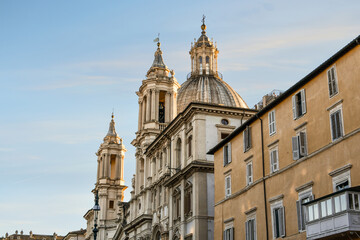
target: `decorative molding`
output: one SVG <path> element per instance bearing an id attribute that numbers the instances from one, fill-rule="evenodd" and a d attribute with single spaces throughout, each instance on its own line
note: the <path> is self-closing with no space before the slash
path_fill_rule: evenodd
<path id="1" fill-rule="evenodd" d="M 282 200 L 284 198 L 284 194 L 280 194 L 280 195 L 273 197 L 268 200 L 270 202 L 268 203 L 273 203 L 277 201 Z"/>
<path id="2" fill-rule="evenodd" d="M 253 213 L 257 210 L 257 207 L 254 207 L 244 212 L 246 214 L 244 215 L 249 215 Z"/>
<path id="3" fill-rule="evenodd" d="M 279 142 L 279 139 L 276 140 L 271 143 L 267 145 L 267 147 L 271 147 Z"/>
<path id="4" fill-rule="evenodd" d="M 307 125 L 307 121 L 304 122 L 298 126 L 293 129 L 296 131 Z"/>
<path id="5" fill-rule="evenodd" d="M 226 125 L 220 124 L 215 124 L 216 127 L 219 128 L 234 129 L 237 127 L 235 126 Z"/>
<path id="6" fill-rule="evenodd" d="M 343 102 L 343 99 L 342 99 L 338 101 L 326 109 L 328 111 L 332 110 L 334 108 Z"/>
<path id="7" fill-rule="evenodd" d="M 314 183 L 315 182 L 311 181 L 309 182 L 308 182 L 300 186 L 295 189 L 297 193 L 298 192 L 301 192 L 307 189 L 308 188 L 312 187 L 314 184 Z"/>
<path id="8" fill-rule="evenodd" d="M 232 170 L 233 169 L 230 169 L 226 171 L 222 174 L 226 175 L 229 174 Z"/>
<path id="9" fill-rule="evenodd" d="M 244 162 L 246 162 L 253 158 L 253 155 L 251 155 L 245 159 L 244 158 Z"/>
<path id="10" fill-rule="evenodd" d="M 333 177 L 340 174 L 345 172 L 351 169 L 352 168 L 352 164 L 348 164 L 344 166 L 334 170 L 329 173 L 329 176 Z"/>
<path id="11" fill-rule="evenodd" d="M 234 217 L 230 217 L 232 218 L 229 218 L 225 220 L 224 221 L 225 224 L 230 222 L 234 221 Z"/>

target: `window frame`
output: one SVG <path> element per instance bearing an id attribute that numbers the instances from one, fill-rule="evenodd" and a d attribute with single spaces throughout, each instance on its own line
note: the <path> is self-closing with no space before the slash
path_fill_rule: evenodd
<path id="1" fill-rule="evenodd" d="M 306 199 L 309 201 L 315 200 L 314 199 L 314 195 L 312 193 L 312 187 L 309 188 L 299 193 L 298 194 L 298 199 L 296 202 L 297 216 L 298 226 L 298 230 L 299 232 L 303 232 L 306 231 L 306 213 L 307 209 L 306 207 L 302 205 L 304 200 Z"/>
<path id="2" fill-rule="evenodd" d="M 276 146 L 274 147 L 270 149 L 269 148 L 269 152 L 270 168 L 270 173 L 274 173 L 278 171 L 279 169 L 279 155 L 278 146 Z M 276 152 L 276 164 L 277 168 L 275 169 L 274 170 L 274 166 L 275 164 L 273 162 L 274 158 L 273 160 L 273 152 Z"/>
<path id="3" fill-rule="evenodd" d="M 300 129 L 296 134 L 296 136 L 292 137 L 292 141 L 291 142 L 292 146 L 292 150 L 293 160 L 298 160 L 308 155 L 308 151 L 307 136 L 306 129 Z M 295 145 L 297 149 L 294 149 Z"/>
<path id="4" fill-rule="evenodd" d="M 344 128 L 343 113 L 342 108 L 342 104 L 339 105 L 330 110 L 329 115 L 330 128 L 331 138 L 332 142 L 336 141 L 340 139 L 345 135 Z M 333 125 L 332 116 L 337 113 L 341 114 L 340 115 L 339 117 L 340 123 L 340 128 L 339 126 L 340 134 L 338 137 L 334 138 Z M 337 127 L 336 125 L 335 127 Z"/>
<path id="5" fill-rule="evenodd" d="M 269 130 L 269 136 L 271 136 L 275 134 L 276 132 L 276 119 L 275 110 L 272 110 L 272 111 L 268 113 Z"/>
<path id="6" fill-rule="evenodd" d="M 295 120 L 301 117 L 306 114 L 307 111 L 306 106 L 306 98 L 305 89 L 302 89 L 296 93 L 292 96 L 292 103 L 293 115 L 293 119 Z M 298 102 L 296 98 L 298 98 L 296 97 L 300 96 L 300 105 Z M 301 115 L 299 112 L 299 108 L 301 108 Z"/>
<path id="7" fill-rule="evenodd" d="M 229 174 L 225 176 L 225 180 L 224 183 L 225 181 L 224 187 L 225 185 L 225 198 L 227 198 L 231 196 L 231 191 L 232 193 L 231 188 L 231 174 Z M 228 184 L 229 182 L 229 186 Z"/>
<path id="8" fill-rule="evenodd" d="M 223 234 L 223 240 L 234 240 L 234 228 L 233 221 L 230 222 L 225 224 Z"/>
<path id="9" fill-rule="evenodd" d="M 286 228 L 285 221 L 286 223 L 285 214 L 285 208 L 284 208 L 282 200 L 271 204 L 271 213 L 272 227 L 273 239 L 282 238 L 282 237 L 286 236 Z M 279 224 L 279 231 L 278 235 L 280 236 L 277 236 L 277 232 L 274 231 L 276 230 L 275 221 L 276 217 L 275 214 L 277 211 L 279 209 L 281 216 L 278 217 L 283 220 Z M 282 230 L 284 231 L 281 231 Z"/>
<path id="10" fill-rule="evenodd" d="M 231 142 L 227 143 L 223 148 L 223 166 L 225 166 L 229 165 L 232 161 L 231 154 L 232 154 L 231 147 Z"/>
<path id="11" fill-rule="evenodd" d="M 257 240 L 257 232 L 256 217 L 255 213 L 248 215 L 245 224 L 245 240 Z M 249 225 L 252 221 L 253 223 L 253 229 L 251 229 L 251 226 Z M 252 232 L 248 230 L 252 230 L 253 230 L 252 235 L 250 235 L 251 233 Z"/>
<path id="12" fill-rule="evenodd" d="M 248 161 L 246 164 L 246 184 L 247 186 L 251 185 L 254 181 L 253 170 L 253 163 L 252 161 Z M 249 173 L 249 165 L 251 170 L 251 176 Z"/>
<path id="13" fill-rule="evenodd" d="M 248 124 L 248 127 L 247 125 L 243 132 L 243 142 L 244 152 L 246 152 L 251 149 L 252 145 L 251 144 L 251 128 Z"/>
<path id="14" fill-rule="evenodd" d="M 338 78 L 337 76 L 336 65 L 334 65 L 329 69 L 327 71 L 327 82 L 329 94 L 329 98 L 331 98 L 335 96 L 339 93 Z M 331 71 L 333 70 L 334 79 L 330 79 L 329 74 L 329 72 L 331 77 Z M 336 90 L 337 91 L 334 91 L 333 87 L 335 86 Z M 332 91 L 333 91 L 335 92 L 331 92 Z"/>

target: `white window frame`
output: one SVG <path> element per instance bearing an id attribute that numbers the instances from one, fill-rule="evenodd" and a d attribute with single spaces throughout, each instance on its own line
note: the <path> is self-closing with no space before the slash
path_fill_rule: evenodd
<path id="1" fill-rule="evenodd" d="M 231 174 L 229 174 L 225 176 L 225 198 L 227 198 L 231 196 Z"/>
<path id="2" fill-rule="evenodd" d="M 253 172 L 253 163 L 252 161 L 248 161 L 246 164 L 246 183 L 247 185 L 251 185 L 252 184 L 254 179 Z M 251 171 L 251 175 L 249 172 L 249 165 L 250 167 Z"/>
<path id="3" fill-rule="evenodd" d="M 278 146 L 276 146 L 270 149 L 269 150 L 270 167 L 270 173 L 273 173 L 278 171 L 279 169 L 279 155 Z M 274 155 L 273 154 L 275 151 L 276 160 L 276 164 L 274 164 L 274 158 L 273 160 Z M 273 166 L 277 165 L 276 166 L 276 167 Z"/>
<path id="4" fill-rule="evenodd" d="M 231 146 L 231 142 L 227 143 L 223 148 L 223 165 L 225 166 L 231 163 L 232 162 L 231 153 L 232 155 Z"/>
<path id="5" fill-rule="evenodd" d="M 343 117 L 342 104 L 339 105 L 330 110 L 329 117 L 330 125 L 331 139 L 333 142 L 338 140 L 342 138 L 344 135 L 344 124 Z M 340 129 L 341 133 L 340 136 L 334 139 L 332 126 L 332 122 L 331 118 L 333 114 L 338 113 L 336 112 L 340 112 Z"/>
<path id="6" fill-rule="evenodd" d="M 251 128 L 250 126 L 246 126 L 246 127 L 243 132 L 243 140 L 244 152 L 245 152 L 252 148 L 251 143 Z"/>
<path id="7" fill-rule="evenodd" d="M 337 186 L 347 181 L 348 181 L 349 186 L 347 187 L 351 187 L 351 178 L 350 169 L 338 174 L 332 177 L 333 188 L 333 192 L 334 192 L 338 191 L 336 190 Z"/>
<path id="8" fill-rule="evenodd" d="M 275 110 L 274 110 L 270 112 L 269 112 L 268 116 L 269 124 L 269 135 L 271 136 L 275 134 L 276 132 L 276 119 Z"/>
<path id="9" fill-rule="evenodd" d="M 327 72 L 327 82 L 329 93 L 329 98 L 331 98 L 335 96 L 339 93 L 338 80 L 336 68 L 336 65 L 333 65 Z M 331 92 L 331 88 L 333 91 L 333 84 L 335 85 L 336 91 L 335 90 L 332 94 Z M 333 71 L 334 76 L 334 79 L 329 79 L 333 77 L 331 77 L 331 71 Z"/>
<path id="10" fill-rule="evenodd" d="M 257 240 L 257 234 L 256 217 L 256 211 L 248 216 L 247 217 L 245 224 L 245 240 Z M 251 229 L 249 223 L 250 225 L 253 220 L 254 227 L 253 225 L 253 231 L 251 235 Z"/>
<path id="11" fill-rule="evenodd" d="M 302 89 L 296 93 L 292 96 L 292 103 L 293 115 L 293 119 L 295 120 L 299 118 L 305 114 L 306 112 L 306 100 L 305 89 Z M 298 94 L 300 97 L 300 106 L 296 103 L 296 98 Z M 302 107 L 301 108 L 301 114 L 299 114 L 299 107 Z"/>
<path id="12" fill-rule="evenodd" d="M 272 229 L 273 235 L 273 239 L 281 238 L 285 236 L 286 236 L 285 217 L 285 209 L 283 205 L 283 201 L 281 200 L 275 202 L 270 205 L 271 211 Z M 276 237 L 275 232 L 275 218 L 274 214 L 276 209 L 281 209 L 283 222 L 281 224 L 281 228 L 279 225 L 279 232 L 280 230 L 279 237 Z M 280 231 L 283 230 L 283 232 Z"/>
<path id="13" fill-rule="evenodd" d="M 297 211 L 298 229 L 299 232 L 302 232 L 306 231 L 305 225 L 306 219 L 306 207 L 301 205 L 304 199 L 308 199 L 308 201 L 310 201 L 314 200 L 314 196 L 312 193 L 312 187 L 310 187 L 298 193 L 298 199 L 296 202 Z"/>
<path id="14" fill-rule="evenodd" d="M 225 224 L 223 235 L 223 239 L 226 240 L 234 240 L 234 226 L 233 221 L 230 222 Z"/>
<path id="15" fill-rule="evenodd" d="M 291 140 L 292 148 L 293 160 L 297 160 L 307 156 L 308 152 L 307 135 L 305 127 L 304 129 L 299 130 L 296 134 L 296 136 L 292 137 L 292 142 Z"/>

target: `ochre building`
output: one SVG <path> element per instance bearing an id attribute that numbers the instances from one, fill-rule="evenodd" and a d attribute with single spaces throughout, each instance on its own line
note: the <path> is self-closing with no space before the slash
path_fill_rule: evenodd
<path id="1" fill-rule="evenodd" d="M 360 239 L 360 144 L 360 36 L 359 36 L 294 85 L 271 102 L 263 105 L 259 112 L 248 120 L 208 152 L 214 155 L 215 181 L 215 204 L 214 239 L 230 240 L 235 239 L 313 239 Z"/>

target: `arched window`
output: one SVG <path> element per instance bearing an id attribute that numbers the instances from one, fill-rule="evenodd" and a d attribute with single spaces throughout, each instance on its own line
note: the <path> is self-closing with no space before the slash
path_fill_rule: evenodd
<path id="1" fill-rule="evenodd" d="M 199 69 L 201 75 L 203 71 L 202 59 L 201 55 L 199 58 Z"/>
<path id="2" fill-rule="evenodd" d="M 209 74 L 210 68 L 209 64 L 210 60 L 209 56 L 206 56 L 206 74 Z"/>
<path id="3" fill-rule="evenodd" d="M 191 134 L 188 138 L 187 145 L 188 143 L 188 150 L 187 148 L 188 152 L 188 157 L 191 157 L 192 155 L 192 136 Z"/>
<path id="4" fill-rule="evenodd" d="M 161 240 L 161 235 L 159 231 L 156 233 L 156 235 L 155 240 Z"/>
<path id="5" fill-rule="evenodd" d="M 181 166 L 181 143 L 182 145 L 180 137 L 177 141 L 176 146 L 176 168 L 180 168 Z"/>

